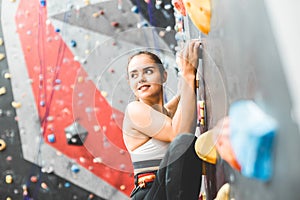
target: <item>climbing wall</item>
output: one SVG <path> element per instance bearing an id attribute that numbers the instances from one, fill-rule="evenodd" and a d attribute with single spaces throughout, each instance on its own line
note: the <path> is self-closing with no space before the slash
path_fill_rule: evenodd
<path id="1" fill-rule="evenodd" d="M 217 1 L 212 0 L 211 4 L 212 8 L 210 30 L 209 34 L 201 34 L 203 45 L 203 62 L 206 100 L 207 106 L 207 127 L 213 127 L 219 119 L 229 114 L 230 105 L 237 100 L 246 99 L 252 100 L 261 107 L 263 111 L 273 117 L 277 122 L 279 126 L 272 153 L 274 157 L 271 168 L 266 170 L 273 170 L 271 179 L 266 182 L 253 178 L 246 177 L 236 170 L 230 167 L 224 160 L 220 159 L 217 164 L 216 189 L 220 188 L 225 181 L 231 184 L 230 198 L 246 200 L 261 199 L 299 199 L 296 189 L 300 187 L 299 167 L 300 163 L 297 158 L 300 151 L 299 140 L 299 83 L 293 74 L 299 74 L 299 60 L 295 54 L 299 51 L 299 38 L 293 34 L 300 32 L 297 24 L 295 6 L 300 4 L 295 1 L 289 1 L 283 5 L 278 1 L 274 4 L 270 1 L 237 1 L 233 0 Z M 190 21 L 190 33 L 196 35 L 200 33 Z M 249 148 L 249 144 L 245 143 L 244 148 Z"/>
<path id="2" fill-rule="evenodd" d="M 4 198 L 20 199 L 22 195 L 38 199 L 127 199 L 133 187 L 132 167 L 129 156 L 124 146 L 121 133 L 123 114 L 126 105 L 133 97 L 128 87 L 125 73 L 128 55 L 143 48 L 151 49 L 161 56 L 171 78 L 165 86 L 167 93 L 166 100 L 176 92 L 176 72 L 173 53 L 176 44 L 174 31 L 167 21 L 174 21 L 172 5 L 159 8 L 145 2 L 135 5 L 128 1 L 76 1 L 61 3 L 61 1 L 4 1 L 1 6 L 2 14 L 3 37 L 6 49 L 7 65 L 2 74 L 5 82 L 11 81 L 13 96 L 9 90 L 1 95 L 1 99 L 8 107 L 1 106 L 1 119 L 8 117 L 13 118 L 14 129 L 8 125 L 1 133 L 1 137 L 6 143 L 6 147 L 2 152 L 0 168 L 3 172 L 0 196 Z M 4 78 L 5 72 L 9 72 L 11 78 Z M 20 169 L 12 164 L 12 162 L 19 166 L 25 166 Z M 160 18 L 154 17 L 154 12 L 159 14 Z"/>
<path id="3" fill-rule="evenodd" d="M 159 54 L 163 60 L 169 76 L 165 89 L 167 93 L 165 101 L 175 94 L 177 69 L 174 63 L 174 54 L 177 42 L 192 38 L 200 38 L 203 43 L 199 73 L 200 79 L 199 100 L 205 100 L 205 123 L 198 125 L 204 130 L 213 127 L 219 119 L 228 114 L 231 103 L 241 99 L 251 99 L 261 107 L 263 111 L 275 119 L 279 126 L 273 150 L 272 177 L 268 182 L 246 177 L 219 157 L 216 167 L 206 163 L 206 176 L 202 190 L 207 199 L 213 199 L 220 187 L 227 181 L 231 186 L 230 196 L 235 199 L 298 199 L 296 192 L 300 185 L 298 171 L 300 163 L 295 159 L 299 153 L 299 88 L 297 51 L 299 52 L 299 28 L 295 26 L 296 12 L 297 2 L 292 2 L 282 5 L 278 2 L 264 1 L 238 1 L 232 0 L 210 2 L 211 10 L 210 29 L 195 24 L 195 20 L 199 19 L 197 12 L 204 9 L 196 9 L 192 18 L 175 13 L 170 1 L 127 1 L 79 0 L 63 2 L 56 0 L 48 1 L 11 1 L 1 1 L 1 20 L 3 31 L 3 40 L 0 47 L 1 53 L 0 106 L 0 140 L 5 142 L 6 148 L 0 152 L 0 169 L 1 173 L 0 198 L 9 200 L 30 197 L 37 199 L 127 199 L 133 187 L 133 176 L 129 156 L 122 141 L 121 129 L 123 114 L 126 104 L 134 98 L 127 85 L 125 70 L 128 55 L 140 49 L 148 48 Z M 193 9 L 193 1 L 190 1 L 188 13 Z M 280 8 L 281 12 L 275 12 Z"/>

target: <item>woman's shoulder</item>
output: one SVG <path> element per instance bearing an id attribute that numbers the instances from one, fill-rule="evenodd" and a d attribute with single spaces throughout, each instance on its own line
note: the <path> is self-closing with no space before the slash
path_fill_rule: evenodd
<path id="1" fill-rule="evenodd" d="M 134 119 L 139 118 L 140 115 L 145 112 L 146 106 L 146 105 L 138 101 L 133 101 L 128 104 L 125 111 L 124 119 L 123 123 L 127 124 L 125 125 L 130 125 Z"/>
<path id="2" fill-rule="evenodd" d="M 140 115 L 140 114 L 145 112 L 151 110 L 152 108 L 146 104 L 138 101 L 134 101 L 132 102 L 131 102 L 127 105 L 125 114 L 136 115 L 136 114 Z"/>
<path id="3" fill-rule="evenodd" d="M 150 107 L 148 105 L 142 102 L 138 101 L 134 101 L 130 102 L 127 106 L 127 108 L 142 107 Z"/>

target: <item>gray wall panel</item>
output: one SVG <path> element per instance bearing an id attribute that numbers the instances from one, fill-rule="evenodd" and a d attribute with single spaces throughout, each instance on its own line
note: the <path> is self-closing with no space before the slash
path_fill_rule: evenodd
<path id="1" fill-rule="evenodd" d="M 212 127 L 218 119 L 228 114 L 228 106 L 233 102 L 240 99 L 252 99 L 267 113 L 274 117 L 279 124 L 279 128 L 274 153 L 274 174 L 272 179 L 269 183 L 265 183 L 244 177 L 234 170 L 230 169 L 225 170 L 225 179 L 231 183 L 233 187 L 230 196 L 240 200 L 299 199 L 297 191 L 300 187 L 300 173 L 299 175 L 300 163 L 298 157 L 300 151 L 299 138 L 299 132 L 298 128 L 291 118 L 292 103 L 283 65 L 279 53 L 276 40 L 270 22 L 270 18 L 265 6 L 264 1 L 255 0 L 251 1 L 244 1 L 226 0 L 224 1 L 212 1 L 212 12 L 211 31 L 208 36 L 202 36 L 204 47 L 203 56 L 204 76 L 206 87 L 206 93 L 208 109 L 208 118 L 209 126 Z"/>

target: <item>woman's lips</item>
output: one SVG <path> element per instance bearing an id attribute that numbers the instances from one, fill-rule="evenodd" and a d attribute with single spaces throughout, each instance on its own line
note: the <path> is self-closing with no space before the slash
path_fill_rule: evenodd
<path id="1" fill-rule="evenodd" d="M 138 91 L 139 90 L 143 91 L 149 88 L 151 86 L 149 85 L 142 85 L 138 87 Z"/>

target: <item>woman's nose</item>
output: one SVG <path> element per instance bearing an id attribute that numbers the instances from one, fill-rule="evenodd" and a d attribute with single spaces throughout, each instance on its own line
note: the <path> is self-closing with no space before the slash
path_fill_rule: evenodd
<path id="1" fill-rule="evenodd" d="M 140 74 L 139 77 L 139 78 L 138 82 L 141 83 L 146 82 L 146 80 L 144 74 Z"/>

